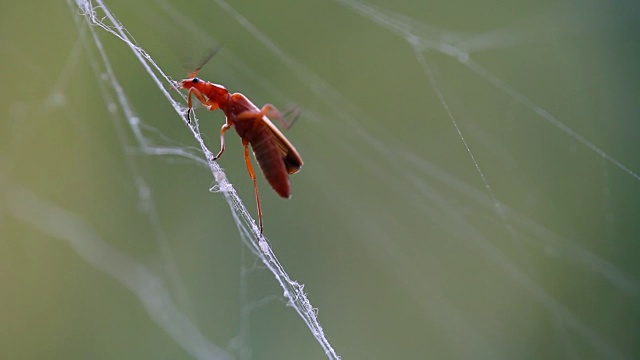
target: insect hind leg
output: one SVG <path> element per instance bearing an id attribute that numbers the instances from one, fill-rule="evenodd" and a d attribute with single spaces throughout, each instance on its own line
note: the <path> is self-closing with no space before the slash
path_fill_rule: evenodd
<path id="1" fill-rule="evenodd" d="M 263 216 L 260 199 L 257 181 L 255 173 L 253 166 L 251 162 L 249 150 L 249 142 L 245 139 L 243 139 L 244 153 L 245 160 L 247 168 L 254 185 L 257 206 L 259 222 L 259 227 L 261 235 L 263 232 Z"/>
<path id="2" fill-rule="evenodd" d="M 265 115 L 274 119 L 278 121 L 285 130 L 291 128 L 300 115 L 300 109 L 297 107 L 292 107 L 285 111 L 283 115 L 274 105 L 270 104 L 265 104 L 260 111 L 256 117 L 261 118 Z"/>

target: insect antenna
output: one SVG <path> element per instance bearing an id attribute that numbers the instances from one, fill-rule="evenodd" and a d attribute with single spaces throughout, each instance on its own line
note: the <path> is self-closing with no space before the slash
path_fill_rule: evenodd
<path id="1" fill-rule="evenodd" d="M 211 52 L 203 59 L 193 72 L 189 74 L 189 77 L 192 78 L 196 77 L 197 75 L 204 66 L 221 50 L 222 50 L 222 46 L 218 46 L 214 48 L 213 48 Z"/>

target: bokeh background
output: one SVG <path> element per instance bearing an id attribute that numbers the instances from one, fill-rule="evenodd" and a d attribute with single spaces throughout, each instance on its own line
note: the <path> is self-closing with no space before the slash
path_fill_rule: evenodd
<path id="1" fill-rule="evenodd" d="M 135 39 L 170 77 L 180 79 L 218 44 L 224 48 L 199 75 L 248 96 L 258 105 L 270 102 L 282 108 L 294 103 L 302 109 L 302 117 L 286 134 L 305 158 L 304 170 L 292 177 L 293 198 L 281 200 L 260 177 L 266 235 L 284 267 L 304 287 L 335 350 L 345 359 L 569 359 L 634 358 L 640 357 L 640 161 L 638 4 L 632 1 L 252 1 L 113 0 L 105 3 Z M 198 155 L 197 142 L 125 43 L 100 28 L 94 27 L 127 101 L 140 121 L 145 144 L 141 147 L 108 81 L 92 34 L 79 8 L 64 1 L 31 1 L 0 4 L 0 64 L 4 85 L 0 91 L 0 347 L 3 359 L 324 359 L 325 355 L 301 319 L 285 301 L 277 282 L 243 244 L 224 196 L 209 191 L 214 179 L 209 169 L 185 157 L 149 153 L 167 147 Z M 221 167 L 255 217 L 254 192 L 243 161 L 240 140 L 230 131 Z M 197 110 L 206 144 L 215 151 L 224 114 Z"/>

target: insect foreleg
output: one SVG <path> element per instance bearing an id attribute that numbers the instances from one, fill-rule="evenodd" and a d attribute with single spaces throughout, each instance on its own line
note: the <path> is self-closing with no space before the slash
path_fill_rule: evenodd
<path id="1" fill-rule="evenodd" d="M 224 136 L 227 130 L 231 128 L 232 126 L 227 121 L 221 128 L 220 132 L 221 148 L 219 152 L 212 160 L 216 160 L 221 156 L 225 149 L 225 138 Z"/>
<path id="2" fill-rule="evenodd" d="M 210 99 L 207 99 L 197 88 L 193 87 L 189 88 L 188 97 L 188 101 L 187 120 L 190 125 L 191 121 L 190 114 L 193 110 L 193 106 L 192 95 L 195 95 L 197 99 L 211 111 L 215 110 L 219 107 L 218 103 Z"/>

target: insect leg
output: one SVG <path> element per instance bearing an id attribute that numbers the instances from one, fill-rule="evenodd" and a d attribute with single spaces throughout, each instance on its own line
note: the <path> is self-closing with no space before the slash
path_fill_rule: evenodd
<path id="1" fill-rule="evenodd" d="M 186 115 L 188 123 L 191 124 L 191 113 L 193 110 L 193 105 L 192 96 L 194 93 L 201 102 L 203 97 L 201 93 L 195 88 L 190 88 L 188 92 L 188 109 Z"/>
<path id="2" fill-rule="evenodd" d="M 265 104 L 258 115 L 259 119 L 266 115 L 279 121 L 283 128 L 288 129 L 293 126 L 300 114 L 300 109 L 295 107 L 288 110 L 283 114 L 272 104 Z M 290 119 L 286 120 L 288 116 Z"/>
<path id="3" fill-rule="evenodd" d="M 260 233 L 262 234 L 263 230 L 263 222 L 262 217 L 263 217 L 257 181 L 254 169 L 252 165 L 249 153 L 249 146 L 248 148 L 249 142 L 245 139 L 243 139 L 244 152 L 246 165 L 249 173 L 254 185 L 255 192 L 258 212 Z"/>
<path id="4" fill-rule="evenodd" d="M 215 110 L 219 107 L 218 103 L 206 98 L 197 88 L 191 87 L 193 88 L 189 88 L 188 97 L 188 101 L 187 120 L 190 125 L 191 119 L 190 115 L 193 110 L 193 106 L 192 95 L 195 95 L 197 99 L 211 111 Z"/>
<path id="5" fill-rule="evenodd" d="M 212 160 L 217 160 L 221 156 L 225 149 L 225 138 L 224 136 L 227 130 L 231 128 L 232 124 L 231 126 L 228 122 L 222 125 L 220 132 L 221 148 L 219 152 Z"/>

